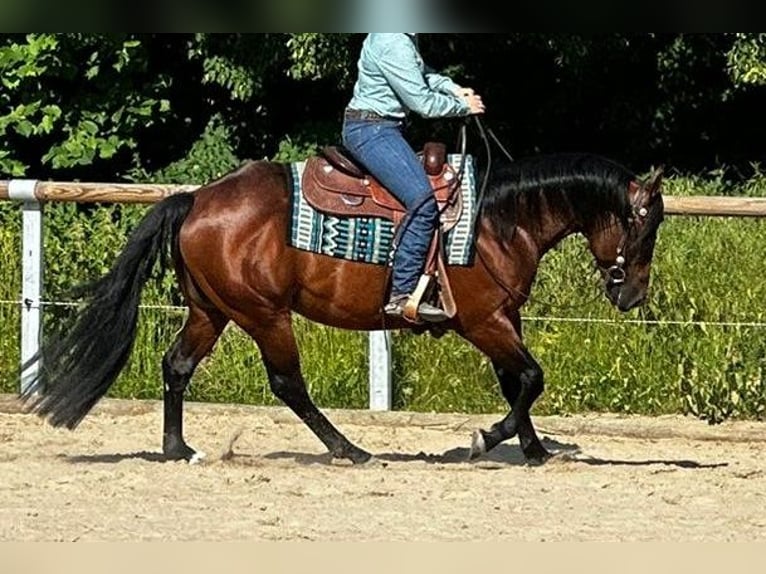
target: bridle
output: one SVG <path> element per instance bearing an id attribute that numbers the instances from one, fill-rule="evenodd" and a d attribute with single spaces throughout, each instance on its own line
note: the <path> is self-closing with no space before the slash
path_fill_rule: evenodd
<path id="1" fill-rule="evenodd" d="M 615 263 L 607 269 L 606 276 L 610 286 L 620 285 L 624 283 L 626 278 L 626 274 L 624 267 L 626 260 L 624 254 L 629 238 L 635 235 L 644 225 L 645 219 L 648 214 L 648 208 L 644 204 L 644 199 L 647 194 L 645 185 L 641 185 L 635 181 L 631 181 L 629 185 L 629 194 L 635 189 L 637 192 L 635 198 L 631 203 L 631 214 L 628 218 L 628 224 L 627 228 L 623 227 L 623 233 L 616 249 L 616 254 Z"/>

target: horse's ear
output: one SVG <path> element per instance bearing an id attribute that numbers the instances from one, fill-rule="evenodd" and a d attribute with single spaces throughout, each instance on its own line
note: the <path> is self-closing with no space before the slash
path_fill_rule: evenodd
<path id="1" fill-rule="evenodd" d="M 653 170 L 648 180 L 644 186 L 651 196 L 655 195 L 659 192 L 664 174 L 664 167 L 665 166 L 661 165 Z"/>

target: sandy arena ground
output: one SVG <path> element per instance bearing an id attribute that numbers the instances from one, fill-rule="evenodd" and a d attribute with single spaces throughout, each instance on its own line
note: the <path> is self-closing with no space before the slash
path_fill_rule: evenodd
<path id="1" fill-rule="evenodd" d="M 715 426 L 683 417 L 620 417 L 608 415 L 533 418 L 547 448 L 559 454 L 541 467 L 525 466 L 515 438 L 474 463 L 465 462 L 471 431 L 478 426 L 486 428 L 499 417 L 326 410 L 326 414 L 354 443 L 376 454 L 377 463 L 358 467 L 328 459 L 322 444 L 286 409 L 188 403 L 185 420 L 186 437 L 191 445 L 208 453 L 205 463 L 160 462 L 161 402 L 103 400 L 75 431 L 55 429 L 36 416 L 22 414 L 13 396 L 0 396 L 0 541 L 187 540 L 448 541 L 455 540 L 766 541 L 766 423 L 727 423 Z"/>

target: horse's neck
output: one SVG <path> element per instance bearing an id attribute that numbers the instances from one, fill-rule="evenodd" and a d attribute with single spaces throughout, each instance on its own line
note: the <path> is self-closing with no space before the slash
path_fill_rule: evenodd
<path id="1" fill-rule="evenodd" d="M 545 215 L 539 220 L 532 221 L 533 217 L 523 212 L 518 215 L 519 227 L 523 228 L 528 235 L 535 244 L 540 257 L 552 249 L 567 237 L 582 230 L 581 226 L 572 213 L 565 216 L 560 216 L 556 217 Z"/>

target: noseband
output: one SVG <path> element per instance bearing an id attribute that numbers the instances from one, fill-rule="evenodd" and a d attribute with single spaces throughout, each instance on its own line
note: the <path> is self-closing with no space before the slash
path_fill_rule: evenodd
<path id="1" fill-rule="evenodd" d="M 623 234 L 617 247 L 616 254 L 615 263 L 607 269 L 607 279 L 611 285 L 620 285 L 625 282 L 626 274 L 624 267 L 626 260 L 624 254 L 628 239 L 644 225 L 644 219 L 648 213 L 648 209 L 643 204 L 644 197 L 646 193 L 645 187 L 638 184 L 632 180 L 629 185 L 629 193 L 635 189 L 637 193 L 635 200 L 631 202 L 631 214 L 628 219 L 628 225 L 627 229 L 623 228 Z"/>

